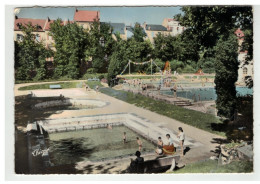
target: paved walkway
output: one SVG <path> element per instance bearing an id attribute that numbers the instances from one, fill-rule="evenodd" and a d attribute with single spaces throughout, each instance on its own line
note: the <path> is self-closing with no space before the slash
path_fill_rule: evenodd
<path id="1" fill-rule="evenodd" d="M 202 146 L 195 148 L 190 149 L 186 154 L 181 160 L 185 163 L 193 162 L 209 158 L 210 156 L 215 155 L 214 151 L 216 150 L 219 145 L 215 140 L 218 139 L 223 139 L 223 137 L 216 135 L 194 127 L 188 125 L 176 120 L 167 117 L 136 106 L 132 104 L 127 103 L 117 99 L 101 93 L 96 93 L 94 90 L 88 91 L 82 88 L 75 89 L 66 89 L 65 91 L 71 90 L 72 91 L 78 91 L 78 93 L 69 93 L 69 95 L 64 97 L 76 98 L 95 99 L 104 101 L 110 104 L 102 108 L 82 110 L 65 110 L 58 114 L 54 114 L 49 117 L 51 119 L 69 117 L 73 117 L 91 115 L 101 114 L 116 113 L 133 113 L 141 117 L 148 119 L 151 124 L 162 125 L 170 130 L 177 132 L 178 127 L 182 127 L 186 135 L 191 138 L 202 144 Z M 110 171 L 115 170 L 116 173 L 120 173 L 121 170 L 124 170 L 127 165 L 129 165 L 129 158 L 123 165 L 124 161 L 117 163 L 113 163 L 116 167 Z M 17 89 L 22 86 L 29 85 L 27 84 L 20 84 L 15 86 L 15 96 L 29 94 L 31 91 L 18 91 Z M 102 170 L 97 170 L 93 169 L 91 173 L 102 172 Z M 51 90 L 43 90 L 48 94 Z M 80 94 L 79 96 L 76 94 Z"/>

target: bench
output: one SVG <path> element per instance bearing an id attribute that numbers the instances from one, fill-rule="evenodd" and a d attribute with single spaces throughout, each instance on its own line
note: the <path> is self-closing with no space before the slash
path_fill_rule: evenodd
<path id="1" fill-rule="evenodd" d="M 96 78 L 91 78 L 93 79 L 88 79 L 88 81 L 100 81 L 100 79 Z"/>
<path id="2" fill-rule="evenodd" d="M 52 89 L 61 89 L 61 85 L 49 85 L 49 88 Z"/>
<path id="3" fill-rule="evenodd" d="M 145 162 L 137 164 L 135 168 L 131 168 L 129 171 L 131 172 L 129 173 L 151 173 L 156 172 L 160 170 L 168 170 L 170 167 L 172 171 L 175 167 L 175 164 L 180 160 L 180 156 L 178 155 L 173 155 L 175 156 L 171 156 L 161 157 L 157 159 L 144 161 Z M 173 159 L 175 160 L 173 163 Z"/>

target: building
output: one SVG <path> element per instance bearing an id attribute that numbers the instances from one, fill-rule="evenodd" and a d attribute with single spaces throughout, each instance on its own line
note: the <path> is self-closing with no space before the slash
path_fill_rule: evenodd
<path id="1" fill-rule="evenodd" d="M 54 22 L 54 20 L 50 20 L 48 16 L 46 19 L 39 19 L 23 18 L 19 18 L 15 15 L 14 28 L 14 40 L 17 41 L 21 41 L 23 40 L 23 36 L 24 34 L 21 29 L 21 25 L 25 25 L 31 23 L 32 25 L 37 27 L 36 31 L 32 33 L 36 36 L 35 40 L 40 42 L 40 41 L 44 44 L 46 48 L 49 48 L 55 51 L 54 43 L 55 45 L 55 43 L 53 39 L 49 34 L 50 30 L 50 24 Z M 74 19 L 73 21 L 67 20 L 63 20 L 62 23 L 64 25 L 71 23 L 76 22 L 78 25 L 83 26 L 84 29 L 90 29 L 90 25 L 96 20 L 99 21 L 100 17 L 98 16 L 100 15 L 99 11 L 95 11 L 79 10 L 75 9 L 74 15 Z M 53 58 L 46 58 L 47 61 L 53 61 Z"/>
<path id="2" fill-rule="evenodd" d="M 245 79 L 248 75 L 249 76 L 253 78 L 254 78 L 254 69 L 253 60 L 251 61 L 246 62 L 246 58 L 247 54 L 248 51 L 241 51 L 241 47 L 244 40 L 244 34 L 243 32 L 240 28 L 236 30 L 235 33 L 238 39 L 239 46 L 238 51 L 239 52 L 238 56 L 239 66 L 238 73 L 238 77 L 237 84 L 240 85 L 245 85 Z"/>
<path id="3" fill-rule="evenodd" d="M 114 35 L 119 34 L 121 39 L 125 40 L 127 39 L 126 28 L 125 24 L 123 23 L 106 23 L 109 24 L 112 28 L 113 30 L 112 35 L 113 33 L 112 37 L 116 40 L 116 36 Z"/>
<path id="4" fill-rule="evenodd" d="M 77 24 L 81 26 L 85 29 L 89 29 L 91 28 L 91 24 L 95 21 L 100 21 L 100 12 L 98 11 L 93 11 L 81 10 L 75 9 L 74 16 L 74 20 Z"/>
<path id="5" fill-rule="evenodd" d="M 161 25 L 149 24 L 144 23 L 143 26 L 143 28 L 144 30 L 147 35 L 147 37 L 151 42 L 152 44 L 154 41 L 154 37 L 155 37 L 159 34 L 165 35 L 165 36 L 170 34 L 170 33 L 167 29 L 167 28 Z"/>
<path id="6" fill-rule="evenodd" d="M 179 21 L 176 20 L 171 18 L 165 18 L 162 23 L 163 26 L 166 27 L 169 32 L 171 32 L 170 34 L 173 36 L 175 36 L 182 33 L 186 28 L 185 27 L 180 25 Z"/>

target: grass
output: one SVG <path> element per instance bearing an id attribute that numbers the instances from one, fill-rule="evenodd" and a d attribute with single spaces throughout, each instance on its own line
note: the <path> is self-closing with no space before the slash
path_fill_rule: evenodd
<path id="1" fill-rule="evenodd" d="M 87 84 L 90 88 L 94 89 L 96 86 L 103 87 L 103 85 L 98 81 L 90 81 L 92 82 L 88 81 Z"/>
<path id="2" fill-rule="evenodd" d="M 48 86 L 53 85 L 61 85 L 62 90 L 63 89 L 70 88 L 81 88 L 83 83 L 81 82 L 57 82 L 55 83 L 39 84 L 26 86 L 18 88 L 20 89 L 18 90 L 30 90 L 45 89 L 50 89 L 50 87 Z"/>
<path id="3" fill-rule="evenodd" d="M 206 160 L 204 161 L 197 162 L 195 163 L 189 164 L 182 168 L 171 172 L 166 172 L 169 173 L 173 173 L 177 174 L 186 173 L 248 173 L 253 172 L 253 162 L 247 161 L 234 161 L 229 164 L 225 165 L 218 165 L 218 161 L 216 160 Z"/>
<path id="4" fill-rule="evenodd" d="M 141 107 L 165 116 L 175 119 L 184 123 L 203 130 L 219 135 L 225 137 L 225 132 L 217 130 L 214 130 L 213 125 L 220 125 L 223 123 L 215 116 L 210 114 L 206 114 L 201 112 L 196 111 L 187 109 L 177 106 L 161 101 L 152 99 L 148 97 L 143 96 L 139 94 L 132 94 L 134 93 L 119 90 L 115 90 L 111 88 L 100 88 L 100 92 L 116 98 L 139 107 Z M 97 84 L 93 85 L 91 83 L 93 82 L 88 82 L 89 87 L 98 85 Z"/>

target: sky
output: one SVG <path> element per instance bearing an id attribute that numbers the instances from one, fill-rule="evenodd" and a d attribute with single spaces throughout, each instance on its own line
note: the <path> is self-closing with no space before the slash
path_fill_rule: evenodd
<path id="1" fill-rule="evenodd" d="M 124 23 L 127 25 L 134 25 L 134 23 L 138 22 L 142 24 L 145 22 L 149 24 L 162 24 L 164 18 L 171 18 L 175 15 L 182 12 L 179 6 L 165 7 L 152 6 L 148 7 L 76 7 L 80 10 L 100 10 L 100 21 L 103 22 Z M 20 18 L 46 19 L 48 17 L 51 19 L 56 19 L 58 18 L 72 20 L 74 15 L 75 7 L 56 7 L 58 8 L 50 7 L 43 8 L 41 7 L 36 7 L 32 8 L 20 8 L 20 12 L 16 14 Z"/>

